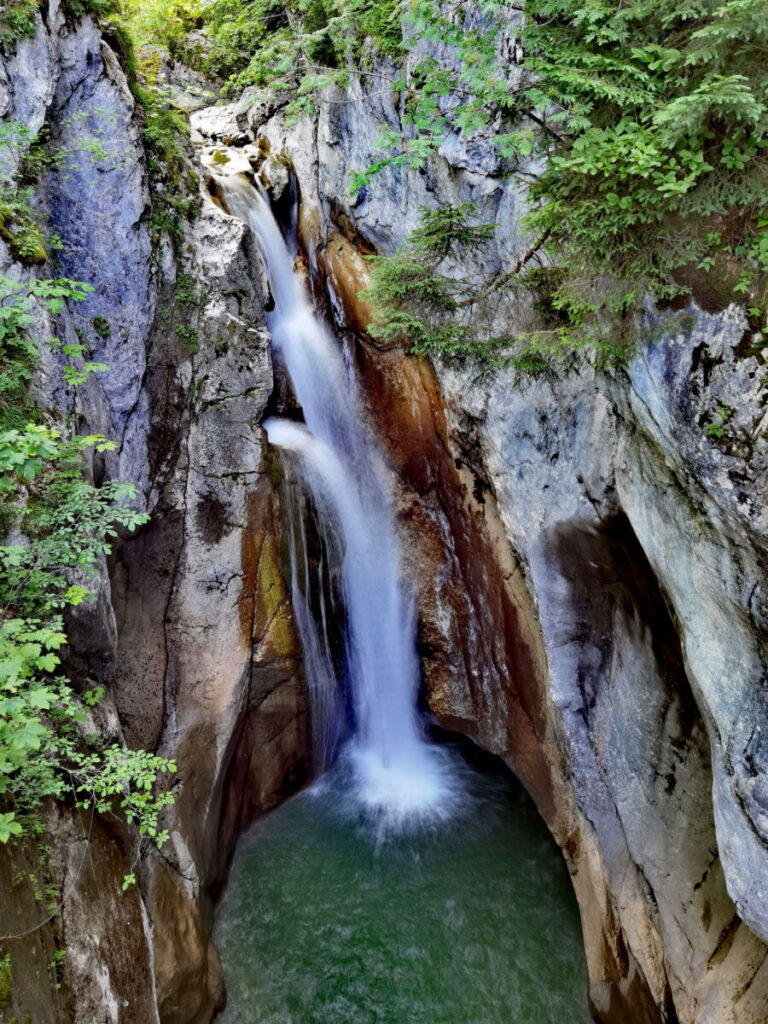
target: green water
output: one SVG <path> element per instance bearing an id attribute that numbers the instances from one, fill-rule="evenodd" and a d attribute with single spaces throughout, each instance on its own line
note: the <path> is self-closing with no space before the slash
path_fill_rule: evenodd
<path id="1" fill-rule="evenodd" d="M 218 909 L 214 937 L 222 957 L 229 1002 L 221 1020 L 230 1024 L 588 1024 L 585 965 L 576 905 L 561 856 L 527 796 L 509 778 L 462 768 L 462 811 L 432 828 L 423 827 L 409 835 L 383 836 L 346 801 L 343 775 L 321 789 L 306 791 L 263 819 L 240 843 L 226 893 Z"/>

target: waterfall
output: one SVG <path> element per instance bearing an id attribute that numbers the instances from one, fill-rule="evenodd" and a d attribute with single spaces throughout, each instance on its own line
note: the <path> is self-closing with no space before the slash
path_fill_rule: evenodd
<path id="1" fill-rule="evenodd" d="M 318 775 L 325 773 L 333 764 L 342 734 L 343 708 L 334 666 L 329 635 L 326 596 L 325 560 L 321 558 L 314 577 L 310 564 L 301 483 L 289 477 L 286 487 L 291 577 L 291 595 L 293 614 L 301 640 L 311 711 L 311 727 L 313 766 Z M 311 597 L 313 590 L 317 593 L 319 608 L 319 620 L 312 614 Z M 331 551 L 331 537 L 327 530 L 323 530 L 323 552 Z"/>
<path id="2" fill-rule="evenodd" d="M 451 788 L 441 751 L 425 741 L 415 705 L 419 670 L 415 649 L 415 616 L 413 603 L 402 582 L 400 554 L 388 471 L 362 412 L 354 376 L 344 363 L 337 342 L 314 312 L 305 288 L 293 267 L 293 258 L 265 199 L 242 175 L 220 178 L 231 213 L 248 223 L 258 240 L 267 268 L 275 306 L 268 316 L 274 355 L 285 366 L 304 414 L 304 424 L 273 418 L 264 423 L 271 444 L 295 455 L 303 480 L 311 494 L 317 514 L 338 538 L 346 629 L 345 658 L 354 718 L 353 736 L 347 747 L 357 796 L 367 806 L 401 818 L 444 806 Z M 329 698 L 329 673 L 333 672 L 301 589 L 299 574 L 308 580 L 305 543 L 298 545 L 292 544 L 293 593 L 304 649 L 310 696 L 320 695 L 320 705 L 310 709 L 323 720 L 324 744 L 340 729 L 327 716 L 340 713 L 342 700 Z"/>

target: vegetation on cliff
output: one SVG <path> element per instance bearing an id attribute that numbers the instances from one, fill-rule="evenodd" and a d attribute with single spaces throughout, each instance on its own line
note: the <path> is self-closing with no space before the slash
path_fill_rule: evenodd
<path id="1" fill-rule="evenodd" d="M 65 611 L 89 599 L 87 577 L 97 572 L 100 561 L 110 551 L 118 526 L 131 532 L 148 518 L 128 504 L 135 495 L 133 486 L 111 480 L 97 487 L 89 480 L 85 456 L 91 449 L 101 453 L 117 446 L 100 435 L 67 438 L 40 418 L 30 388 L 39 352 L 30 330 L 42 311 L 57 316 L 67 301 L 83 301 L 89 290 L 87 285 L 62 279 L 15 282 L 0 277 L 0 494 L 3 500 L 2 532 L 7 539 L 0 547 L 0 843 L 42 828 L 38 812 L 51 797 L 104 811 L 118 806 L 141 833 L 163 841 L 157 815 L 171 798 L 154 788 L 160 773 L 174 769 L 171 763 L 146 752 L 126 750 L 116 737 L 105 737 L 91 716 L 104 693 L 99 687 L 78 694 L 62 671 L 62 654 L 66 646 Z M 83 345 L 48 339 L 68 359 L 64 378 L 74 386 L 105 366 L 82 361 Z"/>
<path id="2" fill-rule="evenodd" d="M 534 116 L 549 117 L 549 131 L 532 133 L 537 149 L 548 158 L 544 170 L 529 190 L 534 205 L 528 227 L 540 237 L 551 260 L 564 273 L 553 299 L 577 328 L 607 316 L 609 322 L 633 312 L 651 293 L 658 299 L 673 299 L 702 284 L 722 304 L 737 298 L 764 310 L 768 264 L 768 208 L 764 191 L 768 164 L 768 70 L 761 56 L 768 41 L 768 8 L 758 0 L 731 0 L 725 3 L 677 2 L 587 5 L 549 0 L 532 0 L 525 40 L 536 85 L 525 94 Z"/>
<path id="3" fill-rule="evenodd" d="M 439 207 L 433 210 L 423 209 L 421 225 L 410 236 L 407 245 L 394 256 L 370 256 L 371 284 L 360 294 L 375 309 L 369 332 L 387 346 L 407 339 L 414 353 L 427 355 L 438 353 L 456 357 L 480 356 L 488 363 L 498 361 L 507 345 L 507 338 L 493 336 L 493 289 L 468 282 L 460 270 L 461 260 L 469 258 L 492 241 L 495 229 L 493 224 L 473 224 L 477 210 L 471 202 L 457 207 Z"/>
<path id="4" fill-rule="evenodd" d="M 36 134 L 16 120 L 0 125 L 0 234 L 17 266 L 10 276 L 0 276 L 0 681 L 0 843 L 38 837 L 45 829 L 45 809 L 51 800 L 104 813 L 117 812 L 136 828 L 136 856 L 147 839 L 161 845 L 166 837 L 158 816 L 173 799 L 160 777 L 175 770 L 174 763 L 147 751 L 127 750 L 108 712 L 99 709 L 105 690 L 67 677 L 65 666 L 69 658 L 67 622 L 77 606 L 92 600 L 90 577 L 97 578 L 120 530 L 132 532 L 148 518 L 135 510 L 133 485 L 113 480 L 93 482 L 93 456 L 116 449 L 116 444 L 101 435 L 75 436 L 58 411 L 41 408 L 36 386 L 42 366 L 50 383 L 52 367 L 63 378 L 55 387 L 75 388 L 109 367 L 88 359 L 88 339 L 46 337 L 70 304 L 85 300 L 91 290 L 85 283 L 49 276 L 61 240 L 47 229 L 34 196 L 42 175 L 79 158 L 104 159 L 105 151 L 100 136 L 81 132 L 78 154 L 50 146 L 48 124 Z M 150 86 L 139 82 L 131 41 L 122 28 L 113 25 L 114 39 L 123 55 L 130 84 L 139 103 L 150 172 L 163 185 L 155 190 L 152 224 L 155 234 L 179 238 L 182 220 L 195 215 L 198 189 L 182 140 L 189 126 Z M 0 11 L 0 49 L 7 53 L 38 29 L 40 4 L 34 0 L 14 0 Z M 66 17 L 117 14 L 119 5 L 109 0 L 64 0 Z M 93 332 L 102 339 L 110 335 L 110 322 L 102 316 L 92 319 Z"/>
<path id="5" fill-rule="evenodd" d="M 533 282 L 535 295 L 550 314 L 526 341 L 527 349 L 542 354 L 586 344 L 621 347 L 631 334 L 628 325 L 648 297 L 672 301 L 693 291 L 715 304 L 743 300 L 756 324 L 762 322 L 768 294 L 768 207 L 765 202 L 768 71 L 763 57 L 768 41 L 768 9 L 762 0 L 633 0 L 626 4 L 572 0 L 528 0 L 524 9 L 495 0 L 480 0 L 469 7 L 441 4 L 435 0 L 388 0 L 372 5 L 359 0 L 100 0 L 69 0 L 70 13 L 107 12 L 127 26 L 136 44 L 156 43 L 209 75 L 228 80 L 231 91 L 253 83 L 284 92 L 294 115 L 309 110 L 319 88 L 344 83 L 350 73 L 371 74 L 404 97 L 402 131 L 383 130 L 381 158 L 355 176 L 353 188 L 371 184 L 374 174 L 390 164 L 420 167 L 451 133 L 490 132 L 509 173 L 529 172 L 525 162 L 535 157 L 537 172 L 529 187 L 529 254 L 503 287 Z M 162 150 L 179 125 L 165 124 L 173 113 L 135 85 L 146 110 L 149 148 Z M 31 0 L 14 0 L 0 23 L 0 42 L 30 31 L 35 5 Z M 159 210 L 160 228 L 174 227 L 179 210 Z M 445 329 L 446 347 L 455 351 L 455 338 Z M 461 98 L 460 104 L 443 102 L 450 93 Z M 379 278 L 373 285 L 381 296 L 386 284 Z M 372 67 L 376 52 L 389 60 Z M 522 73 L 509 63 L 511 53 L 521 65 Z"/>
<path id="6" fill-rule="evenodd" d="M 742 299 L 757 323 L 764 316 L 768 263 L 768 208 L 765 203 L 768 71 L 762 56 L 768 43 L 768 10 L 761 0 L 632 0 L 627 4 L 565 0 L 528 0 L 523 22 L 519 7 L 491 0 L 460 8 L 421 0 L 403 6 L 396 0 L 369 6 L 357 0 L 211 0 L 151 0 L 147 5 L 128 0 L 127 10 L 141 39 L 158 41 L 208 73 L 229 78 L 232 90 L 253 83 L 287 92 L 295 114 L 308 109 L 317 90 L 356 72 L 381 74 L 404 98 L 402 131 L 382 131 L 382 157 L 358 175 L 352 186 L 370 185 L 376 172 L 391 164 L 420 167 L 450 133 L 490 132 L 509 173 L 528 170 L 526 160 L 537 158 L 537 175 L 529 187 L 531 257 L 538 268 L 530 279 L 551 315 L 526 343 L 538 352 L 609 341 L 620 348 L 632 316 L 650 296 L 669 301 L 698 290 L 712 304 Z M 390 59 L 372 70 L 371 59 L 376 50 Z M 523 74 L 509 64 L 509 53 L 517 54 Z M 462 98 L 459 105 L 443 102 L 450 93 Z"/>
<path id="7" fill-rule="evenodd" d="M 42 830 L 41 810 L 51 798 L 104 811 L 119 807 L 141 834 L 163 841 L 158 815 L 171 796 L 154 788 L 160 773 L 173 769 L 172 763 L 147 752 L 126 750 L 116 734 L 106 733 L 93 716 L 104 690 L 75 688 L 61 670 L 67 643 L 65 620 L 68 610 L 90 599 L 88 575 L 96 573 L 120 527 L 131 532 L 148 517 L 130 507 L 135 494 L 132 485 L 110 480 L 96 487 L 89 474 L 89 453 L 113 450 L 117 445 L 100 435 L 76 436 L 55 426 L 39 407 L 33 386 L 42 356 L 40 342 L 67 304 L 83 301 L 91 290 L 87 284 L 60 278 L 34 277 L 26 273 L 18 281 L 0 275 L 0 499 L 0 740 L 0 843 Z M 45 165 L 64 157 L 46 152 L 44 135 L 34 139 L 23 125 L 8 121 L 0 131 L 0 231 L 15 259 L 28 264 L 42 264 L 61 242 L 49 236 L 36 216 L 31 199 L 33 184 Z M 65 386 L 76 387 L 109 367 L 88 359 L 85 338 L 62 341 L 45 336 L 48 364 L 57 364 Z M 93 320 L 93 329 L 103 337 L 110 325 L 103 317 Z M 98 140 L 93 140 L 93 156 L 99 156 Z"/>
<path id="8" fill-rule="evenodd" d="M 513 173 L 528 158 L 537 158 L 537 172 L 528 189 L 530 249 L 505 287 L 528 282 L 546 314 L 540 327 L 524 339 L 526 357 L 542 358 L 583 344 L 620 355 L 632 344 L 634 314 L 651 295 L 661 301 L 687 296 L 692 290 L 717 306 L 741 299 L 757 324 L 763 324 L 768 293 L 768 208 L 765 202 L 768 139 L 767 70 L 761 56 L 768 41 L 768 10 L 760 0 L 707 0 L 585 4 L 571 0 L 528 0 L 525 24 L 510 25 L 508 6 L 484 2 L 486 23 L 478 30 L 426 0 L 413 7 L 419 36 L 454 45 L 458 60 L 454 71 L 427 58 L 414 70 L 410 81 L 418 83 L 409 114 L 417 135 L 401 144 L 390 130 L 384 141 L 392 150 L 377 164 L 424 162 L 415 142 L 437 145 L 450 133 L 494 126 L 497 149 Z M 501 38 L 518 33 L 525 55 L 523 81 L 505 80 L 498 56 Z M 443 109 L 438 101 L 448 90 L 469 99 L 458 110 Z M 539 267 L 532 271 L 523 267 L 532 256 Z M 384 285 L 378 269 L 376 287 Z"/>

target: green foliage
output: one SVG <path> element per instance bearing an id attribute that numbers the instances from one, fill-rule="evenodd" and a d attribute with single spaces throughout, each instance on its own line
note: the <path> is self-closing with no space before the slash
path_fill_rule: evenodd
<path id="1" fill-rule="evenodd" d="M 45 263 L 48 257 L 42 230 L 31 212 L 30 205 L 31 190 L 25 190 L 4 198 L 0 198 L 0 236 L 8 243 L 15 258 L 21 262 L 30 265 Z"/>
<path id="2" fill-rule="evenodd" d="M 525 225 L 559 278 L 545 300 L 551 322 L 531 335 L 529 348 L 548 360 L 553 353 L 588 345 L 601 359 L 627 355 L 634 343 L 634 314 L 651 295 L 663 301 L 689 292 L 700 280 L 725 303 L 741 296 L 762 308 L 768 294 L 768 208 L 765 197 L 768 141 L 768 66 L 763 58 L 768 42 L 768 7 L 760 0 L 631 1 L 620 5 L 594 0 L 528 0 L 523 38 L 530 85 L 515 92 L 497 55 L 498 38 L 507 26 L 508 10 L 495 0 L 485 0 L 474 24 L 453 7 L 440 7 L 435 0 L 415 0 L 409 7 L 407 41 L 424 38 L 455 47 L 457 73 L 429 57 L 414 67 L 407 78 L 406 120 L 416 135 L 381 132 L 382 158 L 352 181 L 353 192 L 387 165 L 419 167 L 451 131 L 493 130 L 500 155 L 510 161 L 534 155 L 545 158 L 544 169 L 529 188 L 532 211 Z M 462 98 L 458 107 L 443 107 L 439 101 L 450 92 Z"/>
<path id="3" fill-rule="evenodd" d="M 137 45 L 156 44 L 208 75 L 228 80 L 233 91 L 248 85 L 269 86 L 290 92 L 292 112 L 299 113 L 311 109 L 313 97 L 323 86 L 346 81 L 346 72 L 360 61 L 365 40 L 369 40 L 382 52 L 398 57 L 402 55 L 401 0 L 385 0 L 373 5 L 364 0 L 217 0 L 205 4 L 196 0 L 129 0 L 126 11 Z M 207 42 L 202 48 L 186 39 L 189 31 L 203 26 Z"/>
<path id="4" fill-rule="evenodd" d="M 403 7 L 402 0 L 381 0 L 375 4 L 362 5 L 356 18 L 358 39 L 371 40 L 379 51 L 394 59 L 401 59 L 405 53 L 402 25 Z"/>
<path id="5" fill-rule="evenodd" d="M 5 844 L 13 837 L 17 837 L 23 834 L 23 829 L 19 822 L 15 820 L 15 816 L 14 812 L 8 812 L 4 813 L 0 813 L 0 843 Z"/>
<path id="6" fill-rule="evenodd" d="M 178 323 L 175 329 L 178 336 L 181 340 L 184 347 L 189 354 L 194 354 L 198 351 L 199 343 L 199 339 L 197 331 L 193 328 L 186 324 Z"/>
<path id="7" fill-rule="evenodd" d="M 91 15 L 97 18 L 111 15 L 117 12 L 121 9 L 121 5 L 120 0 L 64 0 L 63 6 L 66 11 L 72 18 L 76 19 L 84 15 Z"/>
<path id="8" fill-rule="evenodd" d="M 10 957 L 8 954 L 0 955 L 0 1010 L 4 1009 L 10 1004 L 13 993 L 13 988 Z M 2 835 L 2 823 L 3 815 L 0 814 L 0 838 Z"/>
<path id="9" fill-rule="evenodd" d="M 350 70 L 366 73 L 364 39 L 400 60 L 423 39 L 451 49 L 456 61 L 441 62 L 431 56 L 411 62 L 402 78 L 387 85 L 403 91 L 404 131 L 382 130 L 380 159 L 352 179 L 352 191 L 370 183 L 384 166 L 420 167 L 450 133 L 492 133 L 501 157 L 512 162 L 529 157 L 544 157 L 543 171 L 528 189 L 532 211 L 526 225 L 532 238 L 559 276 L 550 278 L 546 300 L 548 322 L 528 340 L 537 364 L 555 352 L 589 346 L 602 358 L 632 350 L 634 315 L 651 294 L 661 301 L 686 293 L 703 279 L 727 301 L 740 296 L 762 307 L 768 298 L 768 206 L 765 199 L 768 139 L 768 66 L 763 58 L 768 42 L 768 9 L 762 0 L 632 0 L 622 5 L 595 0 L 528 0 L 522 35 L 528 84 L 522 86 L 499 55 L 499 38 L 509 30 L 510 10 L 499 0 L 481 0 L 472 11 L 433 0 L 411 0 L 404 15 L 400 0 L 371 5 L 359 0 L 217 0 L 198 6 L 194 0 L 156 0 L 140 6 L 146 37 L 181 51 L 188 28 L 202 26 L 209 44 L 200 58 L 202 69 L 228 78 L 235 89 L 252 83 L 285 91 L 294 115 L 311 109 L 317 90 L 347 81 Z M 462 332 L 444 318 L 454 287 L 435 278 L 435 251 L 424 262 L 399 254 L 397 264 L 376 271 L 382 289 L 406 289 L 439 307 L 438 321 L 429 328 L 423 316 L 400 324 L 421 346 L 439 329 L 447 347 L 461 346 Z M 531 280 L 520 265 L 518 285 Z M 442 102 L 450 93 L 460 98 L 457 105 Z M 540 281 L 534 287 L 534 300 L 541 305 Z M 378 329 L 397 332 L 395 319 Z"/>
<path id="10" fill-rule="evenodd" d="M 159 758 L 150 752 L 129 750 L 116 744 L 96 754 L 80 755 L 74 776 L 79 807 L 94 806 L 99 813 L 105 813 L 118 806 L 128 822 L 136 825 L 140 835 L 149 837 L 160 847 L 168 838 L 168 831 L 160 828 L 159 816 L 163 808 L 173 803 L 173 795 L 169 792 L 156 792 L 155 788 L 159 772 L 173 773 L 177 768 L 172 760 Z"/>
<path id="11" fill-rule="evenodd" d="M 182 113 L 166 106 L 156 97 L 149 98 L 143 97 L 146 116 L 143 132 L 144 140 L 152 156 L 173 170 L 183 161 L 184 152 L 179 139 L 189 136 L 189 124 Z"/>
<path id="12" fill-rule="evenodd" d="M 768 261 L 768 209 L 765 204 L 768 134 L 768 70 L 762 57 L 768 38 L 768 8 L 759 0 L 691 0 L 682 6 L 674 0 L 651 4 L 638 0 L 623 6 L 578 4 L 573 0 L 531 0 L 526 43 L 532 54 L 529 63 L 538 80 L 528 97 L 542 120 L 553 103 L 561 110 L 552 118 L 558 133 L 541 140 L 548 159 L 547 169 L 530 190 L 537 207 L 528 223 L 547 238 L 546 247 L 576 281 L 585 273 L 605 275 L 614 290 L 586 305 L 566 282 L 559 295 L 576 325 L 587 325 L 604 311 L 611 317 L 636 307 L 650 293 L 665 299 L 687 291 L 691 267 L 706 272 L 714 268 L 724 282 L 724 299 L 738 294 L 764 296 Z"/>
<path id="13" fill-rule="evenodd" d="M 474 204 L 468 202 L 457 206 L 445 206 L 432 210 L 422 207 L 420 226 L 410 233 L 409 243 L 414 251 L 441 261 L 450 257 L 459 258 L 481 245 L 493 239 L 495 227 L 493 224 L 469 224 L 469 217 L 477 213 Z"/>
<path id="14" fill-rule="evenodd" d="M 105 340 L 110 336 L 111 328 L 109 320 L 105 317 L 100 315 L 94 317 L 91 322 L 94 330 L 98 336 L 103 340 Z"/>
<path id="15" fill-rule="evenodd" d="M 289 113 L 297 114 L 311 110 L 314 95 L 325 86 L 346 81 L 345 57 L 357 38 L 350 17 L 350 6 L 364 8 L 362 2 L 345 0 L 299 0 L 295 3 L 284 3 L 279 0 L 214 0 L 205 9 L 206 33 L 211 44 L 202 62 L 203 70 L 229 80 L 230 90 L 236 91 L 248 85 L 269 86 L 285 93 L 289 103 Z"/>
<path id="16" fill-rule="evenodd" d="M 42 318 L 61 314 L 66 304 L 85 299 L 91 287 L 65 279 L 16 281 L 0 275 L 0 536 L 11 534 L 22 542 L 0 544 L 0 844 L 41 832 L 40 810 L 48 800 L 63 800 L 104 813 L 117 810 L 146 838 L 160 845 L 168 836 L 159 826 L 159 815 L 173 798 L 159 783 L 161 775 L 176 770 L 172 762 L 148 752 L 127 750 L 101 737 L 93 714 L 103 691 L 76 693 L 61 667 L 66 641 L 65 612 L 90 596 L 79 580 L 96 571 L 101 559 L 109 553 L 118 529 L 133 531 L 148 518 L 133 509 L 134 487 L 111 480 L 97 488 L 88 479 L 86 453 L 110 451 L 115 445 L 99 435 L 68 438 L 40 420 L 30 389 L 40 356 L 31 329 L 39 336 Z M 36 139 L 21 123 L 0 124 L 0 234 L 17 260 L 31 264 L 47 261 L 47 243 L 32 210 L 32 187 L 44 166 L 53 165 L 65 174 L 67 154 L 47 154 L 44 133 Z M 145 136 L 152 157 L 188 174 L 178 136 L 187 126 L 178 113 L 165 109 L 154 95 L 146 100 Z M 86 339 L 68 343 L 52 337 L 45 342 L 65 355 L 64 382 L 73 387 L 107 366 L 86 360 Z M 98 0 L 69 0 L 69 15 L 108 12 L 112 4 Z M 99 162 L 108 156 L 100 138 L 83 135 L 77 144 Z M 181 183 L 171 181 L 163 208 L 188 211 L 181 199 Z M 111 329 L 106 317 L 93 318 L 94 333 L 106 340 Z M 0 45 L 7 44 L 8 12 L 0 16 Z M 14 18 L 23 4 L 11 5 Z"/>
<path id="17" fill-rule="evenodd" d="M 264 85 L 269 79 L 283 75 L 290 70 L 294 56 L 287 53 L 292 36 L 286 7 L 277 0 L 215 0 L 207 8 L 207 32 L 214 45 L 212 51 L 205 56 L 206 69 L 223 78 L 232 77 L 236 86 L 250 83 Z"/>
<path id="18" fill-rule="evenodd" d="M 507 113 L 518 106 L 519 98 L 511 87 L 506 65 L 498 56 L 498 40 L 507 27 L 509 12 L 498 0 L 482 0 L 471 15 L 463 8 L 450 5 L 441 6 L 436 0 L 414 0 L 409 4 L 405 27 L 405 41 L 409 49 L 413 49 L 423 40 L 451 48 L 455 54 L 457 74 L 430 56 L 416 63 L 403 85 L 407 92 L 405 122 L 416 130 L 416 137 L 390 140 L 397 151 L 387 162 L 396 162 L 404 157 L 410 166 L 421 167 L 426 157 L 450 132 L 458 130 L 467 135 L 486 127 L 502 113 Z M 448 113 L 439 102 L 451 92 L 460 97 L 461 103 Z"/>
<path id="19" fill-rule="evenodd" d="M 407 246 L 393 257 L 368 256 L 371 283 L 360 295 L 373 306 L 374 314 L 369 329 L 371 335 L 385 344 L 405 344 L 415 354 L 441 354 L 449 356 L 475 356 L 488 363 L 497 363 L 507 340 L 488 336 L 484 331 L 487 321 L 483 313 L 484 290 L 467 285 L 460 272 L 461 261 L 471 253 L 475 254 L 493 238 L 493 225 L 469 223 L 476 212 L 473 204 L 467 203 L 454 207 L 443 207 L 433 210 L 422 208 L 420 226 L 411 233 Z"/>
<path id="20" fill-rule="evenodd" d="M 0 6 L 0 48 L 6 50 L 12 47 L 22 38 L 33 35 L 35 31 L 35 18 L 39 5 L 38 0 L 10 0 Z"/>
<path id="21" fill-rule="evenodd" d="M 84 453 L 116 448 L 100 434 L 67 439 L 49 425 L 17 420 L 34 410 L 29 391 L 38 349 L 28 332 L 35 322 L 35 305 L 52 314 L 61 312 L 66 302 L 85 299 L 89 286 L 63 279 L 20 284 L 0 277 L 0 494 L 3 504 L 5 533 L 11 529 L 25 541 L 0 545 L 0 844 L 19 838 L 39 827 L 38 811 L 48 799 L 71 800 L 79 807 L 92 806 L 100 813 L 119 809 L 140 835 L 162 844 L 167 835 L 158 825 L 160 811 L 172 801 L 169 793 L 156 790 L 160 774 L 175 770 L 173 763 L 144 751 L 129 751 L 115 744 L 104 745 L 90 718 L 103 692 L 93 690 L 77 695 L 62 670 L 62 651 L 67 641 L 63 613 L 88 598 L 88 590 L 73 580 L 95 572 L 102 557 L 110 553 L 118 527 L 131 532 L 148 519 L 130 506 L 135 494 L 133 486 L 111 480 L 97 488 L 88 480 Z M 70 369 L 69 383 L 78 383 L 100 365 L 86 363 Z M 82 344 L 62 345 L 55 339 L 48 339 L 68 356 L 81 356 Z"/>
<path id="22" fill-rule="evenodd" d="M 182 307 L 189 308 L 197 307 L 200 301 L 200 297 L 194 279 L 191 275 L 180 273 L 178 276 L 175 293 L 175 300 L 178 305 Z"/>
<path id="23" fill-rule="evenodd" d="M 734 414 L 734 410 L 726 404 L 721 402 L 717 407 L 714 412 L 711 420 L 704 425 L 705 432 L 708 436 L 719 439 L 724 437 L 726 433 L 726 426 Z"/>
<path id="24" fill-rule="evenodd" d="M 29 388 L 37 362 L 37 348 L 28 331 L 35 322 L 35 310 L 42 309 L 51 315 L 61 311 L 66 301 L 82 301 L 92 289 L 89 285 L 64 279 L 44 280 L 31 280 L 23 284 L 0 276 L 0 430 L 18 427 L 34 415 L 34 407 L 29 396 Z M 67 357 L 77 357 L 82 346 L 73 344 L 60 347 Z M 65 374 L 78 375 L 86 370 L 71 365 L 65 368 Z M 61 346 L 57 339 L 49 339 L 49 344 Z M 93 370 L 98 364 L 90 364 Z"/>
<path id="25" fill-rule="evenodd" d="M 190 355 L 194 355 L 198 350 L 200 340 L 197 328 L 200 297 L 194 278 L 189 274 L 179 273 L 173 298 L 173 316 L 178 318 L 174 324 L 174 329 L 184 348 Z"/>
<path id="26" fill-rule="evenodd" d="M 720 293 L 722 303 L 746 295 L 764 304 L 768 266 L 768 212 L 765 201 L 768 135 L 768 70 L 762 57 L 768 38 L 768 8 L 759 0 L 692 0 L 682 5 L 673 0 L 652 4 L 639 0 L 623 5 L 556 0 L 530 0 L 524 41 L 535 83 L 523 97 L 531 128 L 499 139 L 509 153 L 536 150 L 548 159 L 544 171 L 529 189 L 534 209 L 526 223 L 549 257 L 565 273 L 552 301 L 570 323 L 563 340 L 569 346 L 590 342 L 597 348 L 622 329 L 649 295 L 664 299 L 687 293 L 698 277 Z"/>
<path id="27" fill-rule="evenodd" d="M 131 30 L 136 46 L 159 45 L 177 56 L 185 40 L 186 35 L 196 27 L 205 5 L 198 0 L 124 0 L 123 11 Z"/>
<path id="28" fill-rule="evenodd" d="M 86 480 L 80 453 L 90 448 L 103 451 L 115 445 L 96 435 L 67 441 L 49 427 L 32 424 L 0 434 L 0 490 L 16 509 L 17 526 L 26 534 L 27 543 L 0 546 L 0 731 L 0 800 L 4 802 L 1 841 L 7 841 L 48 798 L 63 799 L 74 792 L 79 805 L 84 805 L 86 791 L 99 811 L 116 801 L 131 821 L 138 821 L 140 833 L 157 837 L 156 814 L 168 802 L 165 795 L 155 796 L 147 788 L 147 773 L 155 766 L 154 778 L 169 765 L 145 752 L 90 750 L 80 730 L 94 696 L 77 697 L 61 672 L 61 651 L 67 639 L 63 626 L 63 610 L 86 599 L 87 590 L 71 583 L 71 574 L 95 572 L 100 556 L 109 553 L 118 524 L 131 532 L 148 518 L 124 503 L 135 495 L 132 486 L 111 481 L 98 489 Z"/>
<path id="29" fill-rule="evenodd" d="M 0 124 L 0 236 L 9 246 L 14 257 L 25 264 L 41 264 L 47 260 L 46 242 L 43 231 L 32 210 L 32 184 L 39 174 L 45 161 L 44 151 L 38 140 L 26 126 L 18 122 L 11 121 Z"/>
<path id="30" fill-rule="evenodd" d="M 168 234 L 178 252 L 183 237 L 185 224 L 198 216 L 201 206 L 198 175 L 191 165 L 188 141 L 190 129 L 187 115 L 174 107 L 152 83 L 155 72 L 154 55 L 140 60 L 137 56 L 137 34 L 141 42 L 141 35 L 134 22 L 110 24 L 111 38 L 120 54 L 130 89 L 142 111 L 142 133 L 149 171 L 153 184 L 150 223 L 155 252 L 161 236 Z M 129 4 L 128 8 L 136 19 L 143 5 Z M 168 7 L 169 11 L 174 7 L 163 2 L 154 6 L 156 13 Z"/>
<path id="31" fill-rule="evenodd" d="M 189 124 L 185 115 L 170 107 L 156 92 L 139 89 L 146 115 L 143 130 L 143 136 L 148 158 L 148 166 L 157 186 L 153 191 L 152 214 L 150 220 L 155 245 L 163 233 L 170 235 L 175 247 L 179 245 L 184 233 L 184 224 L 198 216 L 201 206 L 198 186 L 199 180 L 195 172 L 190 169 L 184 141 L 189 135 Z"/>
<path id="32" fill-rule="evenodd" d="M 624 5 L 595 0 L 528 0 L 525 25 L 512 30 L 522 38 L 527 76 L 522 86 L 499 54 L 499 39 L 510 30 L 510 8 L 499 0 L 481 0 L 472 9 L 431 0 L 391 1 L 373 5 L 359 0 L 152 0 L 145 5 L 132 0 L 138 34 L 182 53 L 189 28 L 202 28 L 209 42 L 198 55 L 201 69 L 229 79 L 233 88 L 253 84 L 285 91 L 293 115 L 310 110 L 318 89 L 347 82 L 350 71 L 366 73 L 364 40 L 400 61 L 423 40 L 448 48 L 456 59 L 442 63 L 433 56 L 411 61 L 401 78 L 386 85 L 403 92 L 403 132 L 381 131 L 382 158 L 353 178 L 353 191 L 371 183 L 384 166 L 420 167 L 450 133 L 489 132 L 504 160 L 544 157 L 543 171 L 529 189 L 532 210 L 527 228 L 549 264 L 562 271 L 545 304 L 554 322 L 529 340 L 536 350 L 589 346 L 599 353 L 630 350 L 633 314 L 652 293 L 660 301 L 684 294 L 703 279 L 727 301 L 740 296 L 762 307 L 768 298 L 768 213 L 764 185 L 767 170 L 768 8 L 762 0 L 629 0 Z M 416 276 L 414 267 L 400 266 L 400 277 Z M 457 105 L 442 102 L 450 93 L 460 98 Z"/>
<path id="33" fill-rule="evenodd" d="M 61 986 L 63 967 L 67 954 L 67 949 L 54 949 L 49 966 L 55 988 L 59 989 Z"/>

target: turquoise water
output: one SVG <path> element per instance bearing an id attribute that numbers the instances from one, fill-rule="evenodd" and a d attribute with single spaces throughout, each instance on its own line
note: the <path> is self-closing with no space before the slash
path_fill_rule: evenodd
<path id="1" fill-rule="evenodd" d="M 562 858 L 529 799 L 506 775 L 476 772 L 456 756 L 461 785 L 460 812 L 433 827 L 385 836 L 347 800 L 345 773 L 296 797 L 260 821 L 241 842 L 233 864 L 228 888 L 218 909 L 214 937 L 222 958 L 229 1002 L 221 1020 L 230 1024 L 588 1024 L 586 974 L 577 908 Z"/>

